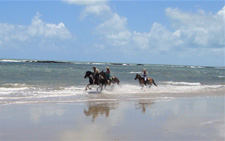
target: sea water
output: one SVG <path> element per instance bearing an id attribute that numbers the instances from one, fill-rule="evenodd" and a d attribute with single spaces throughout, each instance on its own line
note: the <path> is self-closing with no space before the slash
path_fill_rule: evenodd
<path id="1" fill-rule="evenodd" d="M 90 96 L 94 100 L 96 95 L 104 95 L 101 99 L 112 99 L 110 100 L 121 98 L 127 99 L 138 98 L 156 98 L 164 99 L 169 97 L 187 95 L 185 96 L 202 95 L 224 95 L 225 91 L 225 67 L 188 66 L 170 65 L 159 65 L 137 64 L 100 63 L 86 62 L 59 62 L 51 61 L 53 62 L 32 60 L 10 60 L 2 59 L 0 62 L 0 104 L 21 103 L 55 102 L 62 102 L 85 101 L 90 100 Z M 87 77 L 85 80 L 84 76 L 86 71 L 93 71 L 92 66 L 96 66 L 101 71 L 105 71 L 106 67 L 110 67 L 111 75 L 119 78 L 120 82 L 119 86 L 116 85 L 108 86 L 101 93 L 97 93 L 97 86 L 93 86 L 91 90 L 84 90 L 89 81 Z M 141 88 L 137 80 L 134 80 L 136 74 L 142 74 L 142 70 L 143 68 L 147 69 L 148 76 L 154 79 L 158 86 L 154 86 Z"/>

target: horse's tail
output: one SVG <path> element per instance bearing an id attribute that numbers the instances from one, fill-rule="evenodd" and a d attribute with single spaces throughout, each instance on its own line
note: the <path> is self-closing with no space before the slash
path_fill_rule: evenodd
<path id="1" fill-rule="evenodd" d="M 157 87 L 157 85 L 154 80 L 153 78 L 152 80 L 154 85 Z"/>

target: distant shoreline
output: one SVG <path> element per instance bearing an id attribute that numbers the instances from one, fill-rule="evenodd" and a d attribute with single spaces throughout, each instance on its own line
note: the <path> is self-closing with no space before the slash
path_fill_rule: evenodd
<path id="1" fill-rule="evenodd" d="M 225 67 L 223 66 L 204 66 L 188 65 L 178 65 L 162 64 L 148 64 L 132 63 L 121 63 L 105 62 L 88 62 L 84 61 L 86 62 L 80 61 L 63 61 L 47 60 L 32 60 L 26 59 L 28 60 L 24 59 L 0 59 L 0 62 L 5 62 L 22 63 L 44 63 L 48 64 L 46 63 L 53 64 L 55 63 L 60 64 L 68 64 L 72 63 L 70 64 L 76 63 L 74 64 L 79 63 L 85 64 L 102 65 L 110 65 L 127 66 L 133 65 L 142 66 L 154 65 L 161 66 L 172 66 L 177 67 L 194 68 L 214 68 L 225 69 Z"/>
<path id="2" fill-rule="evenodd" d="M 22 59 L 0 59 L 0 62 L 5 62 L 22 63 L 44 63 L 48 64 L 46 63 L 53 64 L 55 63 L 60 64 L 68 64 L 72 63 L 70 64 L 76 63 L 74 64 L 79 63 L 85 64 L 102 65 L 110 65 L 127 66 L 133 65 L 142 66 L 154 65 L 161 66 L 172 66 L 177 67 L 194 68 L 216 68 L 225 69 L 225 67 L 223 66 L 205 66 L 189 65 L 179 65 L 163 64 L 148 64 L 132 63 L 121 63 L 105 62 L 95 62 L 89 61 L 91 62 L 83 61 L 66 61 L 44 60 L 38 60 Z"/>

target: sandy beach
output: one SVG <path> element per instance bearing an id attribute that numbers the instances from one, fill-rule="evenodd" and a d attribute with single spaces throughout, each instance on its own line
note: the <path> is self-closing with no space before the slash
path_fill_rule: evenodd
<path id="1" fill-rule="evenodd" d="M 26 0 L 0 0 L 0 141 L 122 141 L 181 141 L 185 140 L 198 141 L 225 141 L 225 24 L 225 0 L 121 0 L 36 0 L 32 1 Z"/>
<path id="2" fill-rule="evenodd" d="M 225 125 L 224 102 L 224 96 L 204 97 L 188 97 L 166 98 L 158 100 L 149 98 L 141 98 L 126 100 L 118 100 L 114 99 L 102 100 L 100 98 L 105 97 L 97 95 L 93 96 L 90 101 L 59 103 L 16 104 L 4 105 L 0 105 L 0 139 L 3 140 L 220 140 L 224 140 Z M 98 97 L 99 99 L 92 99 Z"/>

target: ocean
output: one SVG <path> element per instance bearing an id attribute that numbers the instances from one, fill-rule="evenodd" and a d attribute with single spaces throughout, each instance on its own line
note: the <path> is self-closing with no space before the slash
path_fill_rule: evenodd
<path id="1" fill-rule="evenodd" d="M 225 91 L 225 68 L 223 67 L 190 66 L 172 65 L 143 64 L 109 63 L 83 62 L 68 62 L 28 60 L 12 60 L 0 59 L 0 104 L 25 103 L 61 102 L 64 103 L 78 101 L 83 101 L 107 99 L 108 100 L 122 99 L 128 100 L 138 98 L 152 98 L 160 100 L 169 99 L 178 96 L 211 96 L 224 95 Z M 111 75 L 119 78 L 120 82 L 120 86 L 116 85 L 108 86 L 101 93 L 97 93 L 97 86 L 93 86 L 91 90 L 85 90 L 86 86 L 89 82 L 88 78 L 84 79 L 85 72 L 89 70 L 92 71 L 92 66 L 96 66 L 100 71 L 103 70 L 105 71 L 107 66 L 110 67 Z M 134 80 L 136 74 L 142 74 L 142 70 L 143 68 L 147 69 L 148 75 L 149 77 L 153 78 L 158 86 L 145 87 L 142 89 L 137 80 Z"/>

